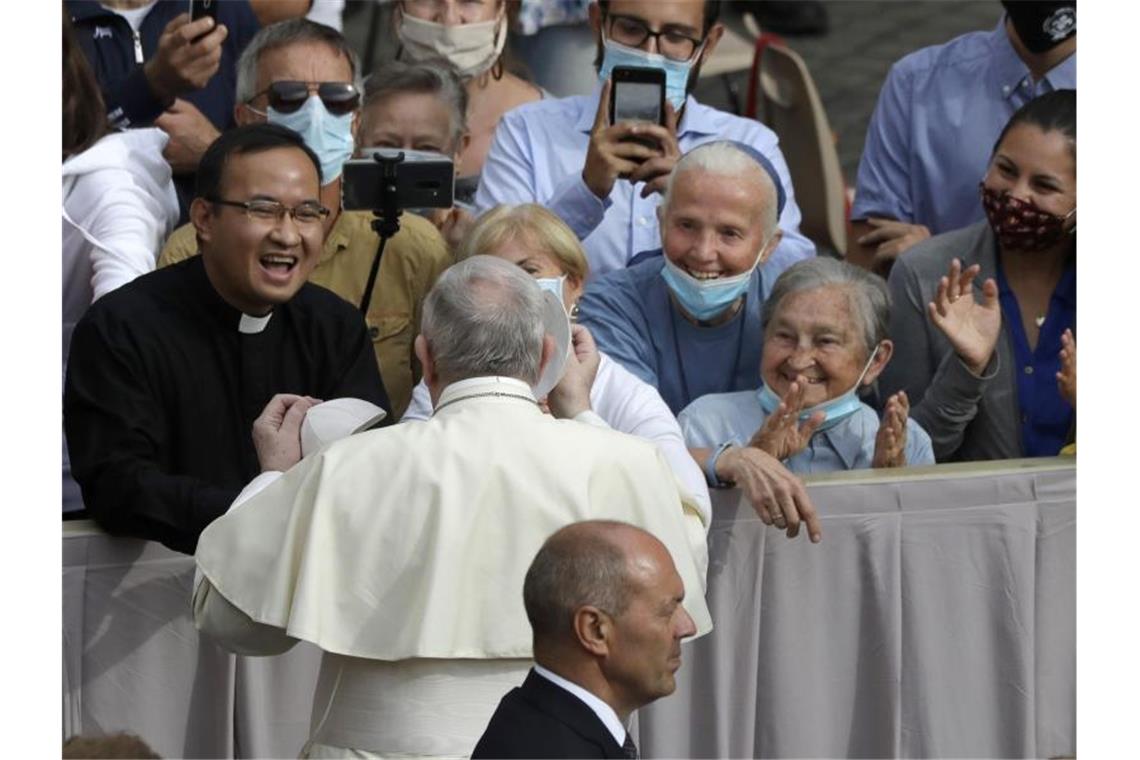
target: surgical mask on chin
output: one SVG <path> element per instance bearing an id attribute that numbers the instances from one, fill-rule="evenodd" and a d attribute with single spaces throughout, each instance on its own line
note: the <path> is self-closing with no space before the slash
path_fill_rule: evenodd
<path id="1" fill-rule="evenodd" d="M 400 41 L 409 58 L 416 63 L 441 58 L 445 59 L 454 67 L 461 78 L 468 79 L 481 75 L 492 67 L 502 51 L 507 37 L 505 18 L 502 14 L 494 20 L 470 24 L 462 24 L 449 26 L 417 18 L 402 12 L 398 33 Z"/>
<path id="2" fill-rule="evenodd" d="M 815 432 L 822 432 L 836 426 L 856 412 L 862 406 L 857 392 L 878 351 L 877 347 L 871 354 L 854 386 L 841 395 L 801 411 L 798 416 L 798 423 L 802 425 L 814 414 L 820 411 L 825 412 L 825 418 Z M 766 416 L 773 414 L 781 402 L 781 398 L 774 393 L 766 384 L 762 384 L 758 392 L 759 403 Z"/>
<path id="3" fill-rule="evenodd" d="M 698 321 L 707 322 L 722 314 L 725 310 L 747 291 L 752 275 L 759 263 L 760 257 L 759 252 L 753 266 L 745 272 L 734 276 L 702 280 L 697 279 L 665 257 L 665 264 L 661 274 L 668 287 L 685 311 Z"/>
<path id="4" fill-rule="evenodd" d="M 321 166 L 322 185 L 327 185 L 341 175 L 344 164 L 352 154 L 354 146 L 352 131 L 353 112 L 336 117 L 329 113 L 318 96 L 312 94 L 301 108 L 291 113 L 281 113 L 269 106 L 267 113 L 267 122 L 289 128 L 298 133 L 306 144 L 317 156 Z"/>
<path id="5" fill-rule="evenodd" d="M 687 85 L 693 61 L 697 59 L 703 44 L 689 61 L 675 61 L 659 54 L 649 53 L 638 49 L 625 46 L 607 39 L 603 39 L 604 53 L 602 65 L 598 75 L 601 82 L 609 78 L 614 68 L 618 66 L 654 68 L 664 70 L 666 77 L 666 97 L 672 104 L 675 111 L 680 111 L 687 96 Z"/>

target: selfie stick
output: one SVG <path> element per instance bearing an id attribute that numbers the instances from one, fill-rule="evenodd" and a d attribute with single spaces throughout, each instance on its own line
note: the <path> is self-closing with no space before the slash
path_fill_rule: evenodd
<path id="1" fill-rule="evenodd" d="M 373 157 L 381 166 L 381 197 L 380 208 L 372 211 L 375 218 L 371 225 L 381 238 L 372 263 L 364 294 L 360 306 L 361 315 L 367 314 L 383 250 L 387 241 L 399 232 L 399 216 L 401 212 L 397 191 L 397 166 L 405 159 L 402 151 L 392 158 L 374 152 Z"/>

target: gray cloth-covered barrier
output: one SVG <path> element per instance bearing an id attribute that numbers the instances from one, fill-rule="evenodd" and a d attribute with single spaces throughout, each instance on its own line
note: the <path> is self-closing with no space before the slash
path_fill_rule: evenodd
<path id="1" fill-rule="evenodd" d="M 1045 757 L 1075 753 L 1075 465 L 1071 459 L 1046 459 L 827 476 L 809 479 L 809 491 L 823 517 L 824 543 L 790 540 L 763 525 L 736 491 L 715 493 L 708 591 L 716 628 L 711 635 L 685 645 L 677 693 L 640 711 L 639 742 L 644 757 Z M 167 757 L 295 757 L 306 737 L 320 652 L 306 643 L 275 659 L 231 656 L 194 631 L 189 605 L 193 560 L 148 542 L 111 538 L 82 522 L 63 525 L 63 735 L 131 730 Z"/>

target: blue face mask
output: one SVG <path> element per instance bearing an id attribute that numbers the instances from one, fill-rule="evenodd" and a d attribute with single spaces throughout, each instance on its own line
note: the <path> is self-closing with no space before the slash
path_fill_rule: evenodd
<path id="1" fill-rule="evenodd" d="M 654 68 L 663 70 L 666 75 L 666 97 L 672 104 L 675 111 L 680 111 L 687 96 L 687 85 L 692 64 L 698 57 L 703 44 L 689 61 L 675 61 L 659 54 L 649 53 L 635 48 L 631 48 L 603 38 L 604 56 L 598 79 L 604 81 L 609 78 L 614 67 L 623 66 Z"/>
<path id="2" fill-rule="evenodd" d="M 747 291 L 754 271 L 760 260 L 759 254 L 751 269 L 738 275 L 700 281 L 665 257 L 665 264 L 661 274 L 670 290 L 687 313 L 699 321 L 706 322 L 722 314 L 740 297 Z"/>
<path id="3" fill-rule="evenodd" d="M 558 298 L 561 303 L 565 304 L 564 293 L 564 282 L 566 279 L 566 275 L 562 275 L 557 277 L 536 278 L 536 283 L 542 290 L 550 292 Z"/>
<path id="4" fill-rule="evenodd" d="M 862 406 L 857 393 L 868 370 L 877 353 L 877 349 L 872 353 L 854 386 L 842 395 L 801 411 L 798 416 L 798 423 L 802 425 L 814 414 L 821 411 L 825 413 L 825 418 L 815 432 L 822 432 L 835 426 L 855 413 Z M 782 400 L 764 383 L 758 391 L 759 404 L 767 417 L 773 414 Z"/>
<path id="5" fill-rule="evenodd" d="M 301 108 L 291 113 L 281 113 L 270 107 L 266 110 L 269 123 L 281 125 L 297 132 L 306 144 L 317 156 L 321 164 L 322 184 L 326 186 L 341 175 L 344 164 L 353 153 L 354 143 L 351 129 L 353 113 L 336 116 L 329 114 L 318 96 L 312 94 Z"/>

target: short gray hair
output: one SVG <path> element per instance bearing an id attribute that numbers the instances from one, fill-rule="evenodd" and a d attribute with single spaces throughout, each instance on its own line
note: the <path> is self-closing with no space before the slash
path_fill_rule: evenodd
<path id="1" fill-rule="evenodd" d="M 625 612 L 631 602 L 632 592 L 628 558 L 620 545 L 605 536 L 610 530 L 635 527 L 619 521 L 596 520 L 576 523 L 561 529 L 548 538 L 534 558 L 524 578 L 523 602 L 536 642 L 572 635 L 574 615 L 582 606 L 591 605 L 615 617 Z"/>
<path id="2" fill-rule="evenodd" d="M 533 278 L 514 265 L 492 256 L 475 256 L 452 266 L 444 271 L 424 301 L 421 331 L 429 346 L 439 375 L 449 383 L 474 377 L 496 375 L 517 378 L 531 385 L 537 384 L 545 329 L 543 321 L 543 294 Z"/>
<path id="3" fill-rule="evenodd" d="M 320 43 L 347 57 L 352 71 L 352 80 L 358 91 L 362 91 L 363 85 L 359 59 L 355 51 L 341 33 L 331 27 L 302 18 L 294 18 L 272 24 L 260 29 L 247 44 L 237 62 L 236 90 L 235 99 L 237 103 L 246 103 L 257 94 L 257 68 L 260 57 L 266 51 L 301 43 Z"/>
<path id="4" fill-rule="evenodd" d="M 714 141 L 692 149 L 677 161 L 668 179 L 662 205 L 667 211 L 670 203 L 674 185 L 685 172 L 700 169 L 717 176 L 735 178 L 753 177 L 759 182 L 762 194 L 757 203 L 763 203 L 762 225 L 765 231 L 764 239 L 766 243 L 778 229 L 778 198 L 776 186 L 766 170 L 760 166 L 754 158 L 726 141 Z"/>
<path id="5" fill-rule="evenodd" d="M 450 140 L 453 146 L 467 129 L 466 116 L 468 101 L 467 91 L 452 67 L 444 60 L 416 63 L 394 60 L 384 64 L 366 79 L 363 104 L 365 108 L 372 104 L 392 95 L 408 93 L 435 95 L 447 106 L 451 115 Z"/>
<path id="6" fill-rule="evenodd" d="M 783 272 L 778 278 L 763 305 L 762 324 L 765 332 L 784 298 L 795 293 L 833 286 L 841 287 L 846 293 L 853 316 L 861 331 L 868 358 L 881 341 L 889 337 L 890 310 L 891 305 L 889 292 L 884 279 L 859 267 L 824 256 L 816 256 L 798 262 Z"/>

